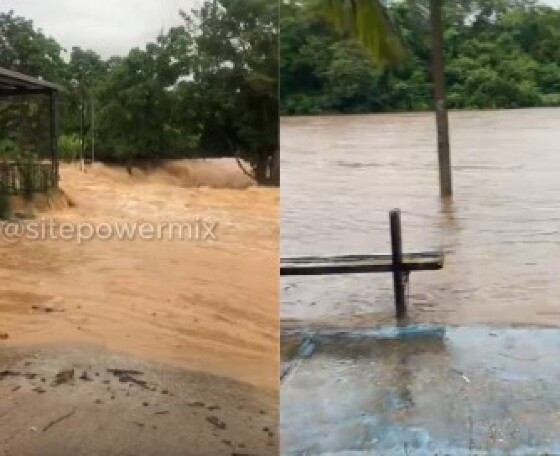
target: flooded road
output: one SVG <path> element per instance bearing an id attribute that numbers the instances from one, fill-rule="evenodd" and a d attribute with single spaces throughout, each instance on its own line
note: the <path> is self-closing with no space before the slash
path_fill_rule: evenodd
<path id="1" fill-rule="evenodd" d="M 444 249 L 446 256 L 444 270 L 411 274 L 410 315 L 412 322 L 523 324 L 560 325 L 560 283 L 557 279 L 560 243 L 560 109 L 532 109 L 512 111 L 450 113 L 452 158 L 455 196 L 452 204 L 442 204 L 439 197 L 434 117 L 431 113 L 289 118 L 282 120 L 282 256 L 389 253 L 388 210 L 401 207 L 405 251 Z M 390 274 L 350 276 L 286 278 L 282 280 L 282 318 L 284 327 L 313 324 L 333 326 L 366 326 L 392 322 L 394 311 Z"/>

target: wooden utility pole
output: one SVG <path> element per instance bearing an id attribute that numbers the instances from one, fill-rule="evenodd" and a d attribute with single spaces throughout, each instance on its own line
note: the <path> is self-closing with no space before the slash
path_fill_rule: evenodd
<path id="1" fill-rule="evenodd" d="M 81 93 L 80 96 L 80 164 L 84 161 L 85 144 L 85 105 L 83 93 Z"/>
<path id="2" fill-rule="evenodd" d="M 401 225 L 400 210 L 396 209 L 390 212 L 390 227 L 391 235 L 392 257 L 392 266 L 396 314 L 397 319 L 401 319 L 405 316 L 407 311 L 406 306 L 406 287 L 405 282 L 407 278 L 403 265 L 402 238 Z"/>
<path id="3" fill-rule="evenodd" d="M 445 102 L 445 87 L 444 64 L 442 9 L 442 4 L 443 0 L 430 0 L 430 9 L 432 44 L 432 74 L 434 90 L 434 96 L 437 130 L 440 193 L 442 197 L 447 197 L 452 196 L 452 178 L 450 154 L 449 134 L 448 115 Z"/>
<path id="4" fill-rule="evenodd" d="M 91 162 L 92 166 L 95 160 L 95 116 L 94 97 L 92 93 L 91 98 Z"/>
<path id="5" fill-rule="evenodd" d="M 53 177 L 53 185 L 58 188 L 59 174 L 58 148 L 59 122 L 57 100 L 57 92 L 53 90 L 49 92 L 50 127 L 50 138 L 51 160 L 53 169 L 52 173 Z"/>

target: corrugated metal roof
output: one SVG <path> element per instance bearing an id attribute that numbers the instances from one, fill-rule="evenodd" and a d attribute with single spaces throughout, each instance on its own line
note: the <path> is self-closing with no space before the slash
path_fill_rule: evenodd
<path id="1" fill-rule="evenodd" d="M 47 90 L 62 91 L 64 90 L 62 86 L 46 81 L 0 67 L 0 90 L 15 90 L 19 89 L 30 90 L 38 90 L 36 91 Z"/>

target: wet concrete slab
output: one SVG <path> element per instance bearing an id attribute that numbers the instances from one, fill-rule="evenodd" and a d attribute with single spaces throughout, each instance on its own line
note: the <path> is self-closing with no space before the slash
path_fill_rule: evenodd
<path id="1" fill-rule="evenodd" d="M 409 326 L 355 331 L 312 331 L 300 330 L 283 333 L 282 344 L 281 447 L 284 455 L 512 455 L 560 455 L 560 330 L 551 328 L 525 328 Z"/>

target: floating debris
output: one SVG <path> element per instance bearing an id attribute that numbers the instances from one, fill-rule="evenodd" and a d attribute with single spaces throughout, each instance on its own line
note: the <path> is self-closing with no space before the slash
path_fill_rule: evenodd
<path id="1" fill-rule="evenodd" d="M 68 369 L 66 370 L 62 370 L 57 373 L 55 379 L 52 384 L 51 386 L 59 386 L 59 385 L 71 382 L 74 378 L 74 369 Z"/>
<path id="2" fill-rule="evenodd" d="M 83 372 L 79 378 L 80 380 L 87 381 L 92 381 L 91 376 L 90 378 L 87 372 L 88 371 L 83 371 Z"/>
<path id="3" fill-rule="evenodd" d="M 213 416 L 210 416 L 206 417 L 206 420 L 217 428 L 223 430 L 227 427 L 225 422 L 221 421 L 218 417 Z"/>
<path id="4" fill-rule="evenodd" d="M 303 340 L 298 350 L 298 356 L 302 358 L 310 358 L 313 353 L 315 349 L 316 345 L 314 342 L 312 337 L 310 337 Z"/>
<path id="5" fill-rule="evenodd" d="M 202 402 L 198 402 L 198 401 L 196 402 L 192 402 L 187 404 L 188 406 L 195 407 L 203 407 L 206 405 Z"/>
<path id="6" fill-rule="evenodd" d="M 42 432 L 45 432 L 53 426 L 58 423 L 70 417 L 74 414 L 76 410 L 73 408 L 70 412 L 48 423 L 42 430 Z"/>
<path id="7" fill-rule="evenodd" d="M 5 371 L 0 371 L 0 380 L 2 380 L 6 377 L 12 377 L 21 375 L 20 372 L 8 370 L 3 370 Z"/>
<path id="8" fill-rule="evenodd" d="M 143 375 L 143 372 L 137 370 L 115 369 L 107 369 L 108 372 L 113 374 L 114 376 L 118 378 L 121 383 L 133 383 L 138 385 L 145 389 L 151 389 L 146 381 L 138 379 L 133 376 Z"/>

